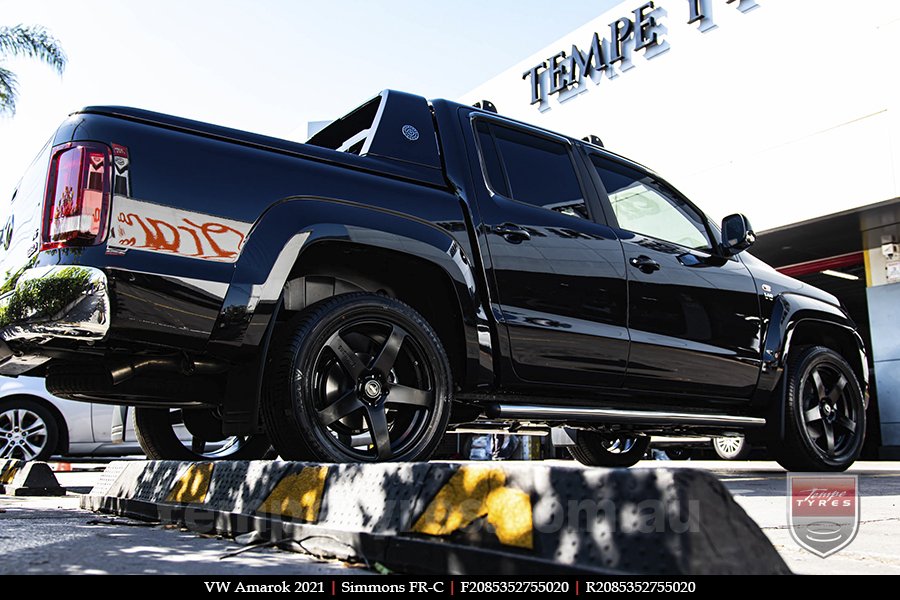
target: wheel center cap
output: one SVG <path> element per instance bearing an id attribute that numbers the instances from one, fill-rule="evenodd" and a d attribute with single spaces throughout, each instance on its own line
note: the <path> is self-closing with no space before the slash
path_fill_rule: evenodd
<path id="1" fill-rule="evenodd" d="M 363 391 L 367 398 L 374 400 L 380 397 L 382 393 L 382 387 L 380 382 L 376 380 L 369 380 L 364 384 Z"/>

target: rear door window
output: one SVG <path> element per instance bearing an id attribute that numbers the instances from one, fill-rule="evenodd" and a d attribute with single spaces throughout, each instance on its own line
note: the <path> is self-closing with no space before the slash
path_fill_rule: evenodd
<path id="1" fill-rule="evenodd" d="M 479 121 L 476 126 L 482 158 L 482 165 L 487 182 L 493 192 L 524 203 L 550 210 L 576 218 L 587 220 L 590 216 L 569 149 L 566 144 L 548 139 L 512 128 Z"/>

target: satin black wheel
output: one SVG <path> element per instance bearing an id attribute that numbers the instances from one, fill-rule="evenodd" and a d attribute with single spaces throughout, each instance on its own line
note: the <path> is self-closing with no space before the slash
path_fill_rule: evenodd
<path id="1" fill-rule="evenodd" d="M 451 378 L 448 362 L 441 343 L 428 323 L 412 308 L 396 300 L 377 294 L 348 294 L 329 299 L 311 307 L 286 327 L 287 331 L 275 349 L 267 376 L 267 396 L 264 400 L 263 415 L 276 449 L 284 459 L 338 462 L 370 462 L 427 460 L 439 444 L 449 419 Z"/>
<path id="2" fill-rule="evenodd" d="M 858 458 L 864 441 L 866 424 L 864 398 L 853 370 L 841 356 L 829 348 L 814 346 L 805 349 L 789 360 L 787 394 L 785 399 L 786 423 L 784 444 L 776 452 L 780 464 L 789 470 L 800 471 L 844 471 Z"/>
<path id="3" fill-rule="evenodd" d="M 616 467 L 630 467 L 640 461 L 644 456 L 650 444 L 650 436 L 618 436 L 587 431 L 579 431 L 577 437 L 575 446 L 568 447 L 570 454 L 580 463 L 591 466 Z"/>
<path id="4" fill-rule="evenodd" d="M 681 447 L 667 447 L 664 451 L 668 459 L 674 461 L 683 461 L 691 459 L 693 456 L 693 451 L 691 448 Z"/>
<path id="5" fill-rule="evenodd" d="M 211 409 L 135 408 L 135 432 L 139 443 L 148 458 L 158 460 L 183 460 L 187 461 L 210 460 L 252 460 L 268 458 L 273 450 L 266 434 L 258 434 L 242 436 L 227 436 L 221 433 L 221 423 Z"/>

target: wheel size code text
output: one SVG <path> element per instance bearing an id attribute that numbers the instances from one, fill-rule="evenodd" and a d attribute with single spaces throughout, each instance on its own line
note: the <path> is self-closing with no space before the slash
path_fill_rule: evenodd
<path id="1" fill-rule="evenodd" d="M 696 593 L 696 583 L 692 581 L 585 581 L 582 588 L 585 594 L 598 593 Z"/>
<path id="2" fill-rule="evenodd" d="M 575 588 L 569 582 L 563 581 L 461 581 L 455 587 L 459 594 L 472 593 L 566 593 Z"/>

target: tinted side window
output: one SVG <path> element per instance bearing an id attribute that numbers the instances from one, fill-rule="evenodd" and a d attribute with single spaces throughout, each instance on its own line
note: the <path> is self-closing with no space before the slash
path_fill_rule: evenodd
<path id="1" fill-rule="evenodd" d="M 491 186 L 497 192 L 518 201 L 551 210 L 571 216 L 585 219 L 589 218 L 587 206 L 577 179 L 575 169 L 567 147 L 561 143 L 548 140 L 506 127 L 491 125 L 489 128 L 493 136 L 480 133 L 483 151 L 487 154 L 485 138 L 492 137 L 501 163 L 502 173 L 493 173 L 489 158 L 485 157 L 485 166 Z"/>
<path id="2" fill-rule="evenodd" d="M 593 155 L 591 159 L 607 192 L 620 227 L 627 230 L 694 249 L 709 249 L 711 246 L 702 215 L 681 199 L 664 185 L 645 173 Z"/>

